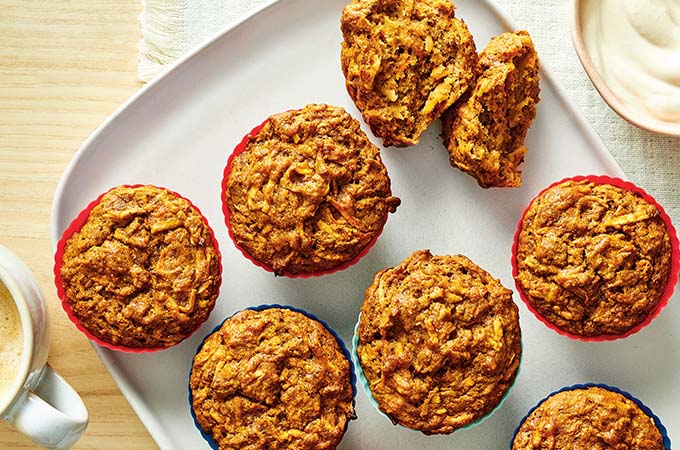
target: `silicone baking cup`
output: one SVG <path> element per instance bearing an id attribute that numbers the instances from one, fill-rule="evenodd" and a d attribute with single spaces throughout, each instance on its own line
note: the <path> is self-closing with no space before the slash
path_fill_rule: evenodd
<path id="1" fill-rule="evenodd" d="M 244 308 L 248 310 L 260 311 L 272 308 L 277 308 L 286 309 L 303 314 L 307 317 L 318 322 L 326 328 L 333 336 L 338 343 L 343 354 L 350 365 L 350 381 L 352 389 L 352 406 L 355 410 L 356 404 L 356 392 L 357 394 L 356 382 L 355 367 L 349 351 L 343 341 L 334 329 L 330 327 L 327 323 L 313 314 L 306 311 L 289 305 L 273 304 L 265 304 Z M 204 431 L 198 423 L 193 407 L 193 397 L 191 389 L 190 382 L 193 370 L 193 359 L 199 353 L 207 339 L 221 328 L 224 323 L 236 314 L 243 310 L 239 310 L 226 318 L 209 333 L 203 339 L 197 348 L 192 359 L 192 365 L 189 374 L 187 387 L 188 393 L 189 408 L 195 426 L 201 435 L 213 450 L 219 450 L 218 444 L 214 441 L 213 437 Z M 346 432 L 351 421 L 357 418 L 353 417 L 346 422 L 344 432 Z"/>
<path id="2" fill-rule="evenodd" d="M 362 368 L 358 353 L 358 346 L 359 342 L 358 333 L 359 322 L 361 318 L 361 313 L 355 326 L 352 341 L 352 350 L 351 357 L 357 372 L 357 379 L 359 384 L 367 396 L 372 406 L 387 420 L 397 426 L 413 432 L 422 433 L 420 430 L 409 428 L 395 422 L 385 413 L 381 410 L 378 403 L 373 396 L 368 382 Z M 453 432 L 469 429 L 482 423 L 500 409 L 506 400 L 515 384 L 518 377 L 519 377 L 522 365 L 523 353 L 524 353 L 523 344 L 521 344 L 522 350 L 516 374 L 514 380 L 498 403 L 489 413 L 470 423 L 457 429 Z"/>
<path id="3" fill-rule="evenodd" d="M 512 247 L 512 272 L 516 288 L 523 302 L 536 318 L 549 328 L 561 335 L 576 340 L 587 342 L 601 342 L 622 339 L 638 332 L 652 322 L 667 304 L 674 291 L 680 271 L 680 246 L 676 230 L 672 223 L 670 218 L 661 205 L 641 188 L 630 182 L 621 179 L 603 175 L 584 175 L 565 178 L 553 183 L 538 193 L 522 213 L 515 232 Z M 599 185 L 606 184 L 615 186 L 638 194 L 646 201 L 657 208 L 670 236 L 671 244 L 671 267 L 668 281 L 663 294 L 654 308 L 640 324 L 620 335 L 604 335 L 587 337 L 573 334 L 559 328 L 543 317 L 532 305 L 526 296 L 520 284 L 517 280 L 518 270 L 516 255 L 519 236 L 525 216 L 534 201 L 549 189 L 567 181 L 589 181 Z"/>
<path id="4" fill-rule="evenodd" d="M 655 425 L 660 432 L 663 439 L 664 450 L 671 450 L 671 443 L 666 430 L 659 417 L 655 415 L 651 409 L 631 394 L 616 387 L 600 383 L 585 383 L 564 387 L 552 392 L 538 402 L 535 406 L 531 408 L 518 424 L 513 433 L 510 443 L 510 450 L 512 450 L 513 443 L 520 428 L 526 420 L 541 404 L 554 395 L 562 392 L 581 389 L 585 389 L 591 387 L 597 387 L 611 391 L 622 395 L 633 402 L 648 416 L 653 420 Z"/>
<path id="5" fill-rule="evenodd" d="M 58 296 L 60 298 L 62 307 L 73 324 L 90 340 L 101 346 L 112 350 L 130 353 L 142 353 L 153 352 L 170 348 L 174 346 L 164 347 L 129 347 L 113 344 L 103 340 L 95 336 L 81 324 L 79 320 L 73 313 L 69 304 L 62 282 L 60 273 L 63 262 L 63 257 L 66 243 L 71 236 L 80 230 L 86 222 L 93 208 L 100 203 L 101 199 L 108 193 L 114 189 L 121 187 L 134 188 L 146 186 L 152 186 L 169 192 L 180 198 L 185 200 L 200 214 L 206 226 L 210 232 L 213 246 L 217 253 L 219 261 L 219 272 L 221 277 L 222 269 L 222 259 L 218 243 L 213 230 L 205 217 L 197 207 L 188 199 L 169 189 L 148 184 L 126 184 L 113 187 L 100 195 L 83 209 L 63 232 L 62 236 L 57 245 L 57 249 L 55 255 L 54 274 L 54 278 Z M 188 335 L 183 339 L 186 340 L 202 326 L 202 322 Z M 220 285 L 218 286 L 216 298 L 219 298 Z"/>
<path id="6" fill-rule="evenodd" d="M 257 135 L 270 119 L 266 119 L 262 123 L 251 130 L 241 141 L 235 148 L 229 157 L 225 168 L 223 174 L 221 196 L 222 208 L 229 237 L 235 246 L 243 256 L 255 265 L 269 272 L 274 273 L 274 270 L 269 266 L 251 256 L 245 249 L 238 245 L 232 232 L 229 208 L 226 200 L 227 182 L 234 158 L 244 152 L 251 138 Z M 356 257 L 333 268 L 314 272 L 304 273 L 292 273 L 285 271 L 280 275 L 290 278 L 308 278 L 331 274 L 345 269 L 359 262 L 370 250 L 375 244 L 382 233 L 389 214 L 390 213 L 386 212 L 383 227 L 361 251 Z"/>

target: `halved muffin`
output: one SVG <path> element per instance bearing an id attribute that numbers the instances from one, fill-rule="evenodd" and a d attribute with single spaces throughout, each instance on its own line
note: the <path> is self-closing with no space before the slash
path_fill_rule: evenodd
<path id="1" fill-rule="evenodd" d="M 524 143 L 527 132 L 536 114 L 536 105 L 539 101 L 539 61 L 530 36 L 525 30 L 511 33 L 505 33 L 493 38 L 480 55 L 481 74 L 471 92 L 462 100 L 446 111 L 442 117 L 442 133 L 445 145 L 449 151 L 451 164 L 474 177 L 482 187 L 518 187 L 522 183 L 520 166 L 527 151 Z"/>
<path id="2" fill-rule="evenodd" d="M 477 55 L 474 41 L 464 21 L 455 17 L 455 6 L 450 0 L 355 0 L 343 9 L 341 24 L 344 40 L 342 44 L 341 62 L 348 92 L 374 134 L 382 139 L 385 146 L 403 147 L 418 144 L 421 133 L 466 91 L 472 85 L 477 74 Z"/>

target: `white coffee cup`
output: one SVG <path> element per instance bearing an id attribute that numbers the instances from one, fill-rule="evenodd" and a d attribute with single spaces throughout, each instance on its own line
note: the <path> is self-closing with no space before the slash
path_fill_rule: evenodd
<path id="1" fill-rule="evenodd" d="M 78 440 L 86 429 L 88 422 L 88 413 L 80 397 L 70 385 L 55 371 L 47 363 L 49 344 L 49 321 L 40 288 L 29 270 L 20 259 L 6 248 L 0 245 L 0 281 L 6 289 L 0 295 L 9 296 L 13 301 L 20 320 L 23 339 L 18 367 L 14 369 L 15 376 L 4 386 L 0 386 L 0 416 L 42 447 L 63 450 L 71 448 Z"/>

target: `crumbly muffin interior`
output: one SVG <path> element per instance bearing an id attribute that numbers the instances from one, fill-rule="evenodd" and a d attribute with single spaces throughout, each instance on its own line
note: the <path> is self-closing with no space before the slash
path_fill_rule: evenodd
<path id="1" fill-rule="evenodd" d="M 166 347 L 179 343 L 207 319 L 215 303 L 221 280 L 219 254 L 213 244 L 212 236 L 200 213 L 187 201 L 166 190 L 151 186 L 133 187 L 118 187 L 105 194 L 100 201 L 91 211 L 85 224 L 66 241 L 60 274 L 69 306 L 81 324 L 95 336 L 111 344 L 132 347 Z"/>
<path id="2" fill-rule="evenodd" d="M 528 33 L 520 31 L 513 33 L 505 33 L 493 39 L 480 55 L 481 74 L 473 90 L 461 101 L 448 110 L 442 117 L 444 142 L 449 151 L 451 164 L 475 177 L 481 187 L 517 187 L 521 185 L 521 165 L 527 150 L 524 144 L 527 132 L 536 114 L 536 105 L 539 100 L 539 61 Z"/>
<path id="3" fill-rule="evenodd" d="M 227 319 L 220 329 L 208 337 L 194 359 L 190 382 L 193 401 L 192 407 L 200 427 L 213 437 L 221 450 L 331 450 L 336 448 L 343 436 L 347 422 L 353 417 L 353 393 L 350 381 L 350 365 L 334 337 L 324 326 L 300 313 L 280 308 L 273 308 L 260 311 L 245 310 Z"/>
<path id="4" fill-rule="evenodd" d="M 656 306 L 662 296 L 669 278 L 672 252 L 669 234 L 657 208 L 632 192 L 607 184 L 598 185 L 587 181 L 568 181 L 549 189 L 534 201 L 524 217 L 517 244 L 516 261 L 518 270 L 517 279 L 531 304 L 541 316 L 564 331 L 582 336 L 620 335 L 640 324 Z"/>
<path id="5" fill-rule="evenodd" d="M 400 201 L 391 195 L 390 181 L 377 149 L 360 129 L 359 123 L 341 108 L 325 105 L 309 105 L 300 110 L 285 112 L 271 116 L 260 132 L 249 140 L 245 150 L 234 158 L 227 181 L 225 200 L 229 209 L 231 230 L 236 243 L 257 260 L 271 267 L 276 274 L 316 272 L 333 268 L 353 259 L 380 233 L 389 213 L 395 211 Z"/>
<path id="6" fill-rule="evenodd" d="M 464 93 L 473 82 L 477 72 L 477 56 L 474 41 L 463 21 L 454 17 L 455 7 L 449 0 L 356 0 L 343 9 L 341 24 L 344 39 L 341 52 L 341 62 L 348 92 L 374 134 L 383 139 L 384 146 L 407 146 L 417 144 L 421 133 Z"/>
<path id="7" fill-rule="evenodd" d="M 512 450 L 538 450 L 571 449 L 577 450 L 602 449 L 664 450 L 661 433 L 651 418 L 635 403 L 619 393 L 598 387 L 587 388 L 564 391 L 553 395 L 541 404 L 531 413 L 520 427 L 513 441 Z"/>
<path id="8" fill-rule="evenodd" d="M 427 251 L 418 251 L 397 266 L 377 273 L 371 286 L 367 289 L 358 329 L 358 357 L 372 393 L 379 406 L 394 422 L 427 434 L 450 433 L 486 415 L 498 404 L 514 380 L 518 368 L 521 351 L 518 310 L 511 298 L 512 292 L 464 256 L 433 256 Z"/>

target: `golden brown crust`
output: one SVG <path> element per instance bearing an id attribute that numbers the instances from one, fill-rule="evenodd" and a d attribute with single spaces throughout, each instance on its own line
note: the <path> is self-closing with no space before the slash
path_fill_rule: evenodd
<path id="1" fill-rule="evenodd" d="M 553 450 L 560 449 L 585 450 L 664 450 L 661 433 L 651 418 L 635 403 L 619 393 L 598 387 L 588 387 L 560 392 L 551 396 L 536 408 L 521 425 L 513 441 L 512 450 Z"/>
<path id="2" fill-rule="evenodd" d="M 533 201 L 523 220 L 518 238 L 516 260 L 518 273 L 516 277 L 527 299 L 536 311 L 549 322 L 568 333 L 587 337 L 624 334 L 642 322 L 655 307 L 663 295 L 668 280 L 671 264 L 671 246 L 669 233 L 657 209 L 635 193 L 607 184 L 596 184 L 586 181 L 567 181 L 549 189 Z"/>
<path id="3" fill-rule="evenodd" d="M 477 54 L 473 39 L 465 23 L 454 17 L 455 5 L 449 0 L 355 0 L 344 8 L 341 19 L 341 28 L 343 35 L 341 62 L 348 92 L 374 134 L 382 139 L 385 146 L 407 146 L 417 144 L 421 133 L 467 90 L 474 81 L 477 71 Z"/>
<path id="4" fill-rule="evenodd" d="M 183 340 L 207 319 L 215 303 L 221 281 L 219 253 L 214 246 L 211 232 L 200 213 L 186 200 L 166 190 L 152 186 L 130 187 L 120 186 L 109 191 L 91 211 L 85 224 L 66 241 L 60 275 L 70 309 L 82 325 L 99 339 L 119 346 L 149 348 L 172 346 Z"/>
<path id="5" fill-rule="evenodd" d="M 255 259 L 272 268 L 276 274 L 312 273 L 334 268 L 354 259 L 381 231 L 389 213 L 396 210 L 400 200 L 391 195 L 390 180 L 378 150 L 360 129 L 359 123 L 340 107 L 324 105 L 309 105 L 300 110 L 272 115 L 259 133 L 251 138 L 244 151 L 233 159 L 226 187 L 226 200 L 229 210 L 231 231 L 236 243 Z"/>
<path id="6" fill-rule="evenodd" d="M 521 185 L 521 165 L 527 150 L 523 142 L 536 113 L 536 105 L 539 100 L 539 61 L 529 34 L 525 30 L 512 33 L 505 33 L 493 38 L 480 55 L 480 64 L 482 71 L 472 92 L 442 115 L 442 132 L 445 145 L 449 151 L 451 164 L 476 178 L 481 187 L 517 187 Z"/>
<path id="7" fill-rule="evenodd" d="M 483 417 L 496 407 L 513 382 L 518 369 L 521 352 L 520 332 L 517 306 L 512 301 L 512 292 L 464 256 L 432 256 L 429 251 L 417 251 L 398 266 L 377 273 L 371 286 L 367 289 L 358 329 L 358 356 L 373 396 L 382 410 L 396 423 L 428 434 L 452 432 Z"/>
<path id="8" fill-rule="evenodd" d="M 199 424 L 204 431 L 211 435 L 221 450 L 333 450 L 341 441 L 347 423 L 354 414 L 352 386 L 350 380 L 350 365 L 334 336 L 321 324 L 298 312 L 280 308 L 270 308 L 261 311 L 245 310 L 226 320 L 220 329 L 208 337 L 194 358 L 190 384 L 193 401 L 192 407 Z"/>

